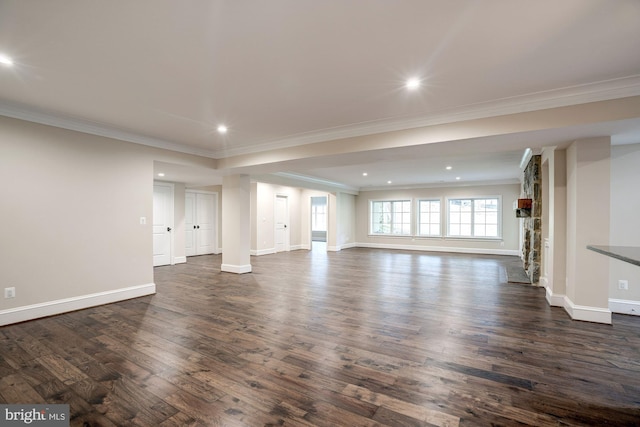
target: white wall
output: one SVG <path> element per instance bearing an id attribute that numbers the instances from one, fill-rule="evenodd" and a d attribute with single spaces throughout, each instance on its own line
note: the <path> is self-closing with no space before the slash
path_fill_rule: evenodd
<path id="1" fill-rule="evenodd" d="M 16 297 L 11 299 L 0 298 L 0 325 L 147 294 L 154 293 L 152 257 L 153 172 L 154 160 L 170 161 L 201 166 L 212 165 L 213 160 L 180 154 L 106 138 L 8 118 L 0 116 L 0 180 L 3 184 L 0 197 L 0 221 L 4 226 L 0 242 L 0 289 L 16 287 Z M 146 225 L 140 225 L 140 217 L 146 217 Z"/>
<path id="2" fill-rule="evenodd" d="M 612 146 L 611 153 L 611 180 L 610 245 L 623 246 L 640 246 L 640 225 L 638 221 L 640 210 L 640 191 L 637 187 L 640 183 L 640 144 L 619 146 Z M 636 309 L 634 314 L 640 314 L 639 308 L 640 304 L 640 267 L 611 258 L 610 262 L 609 287 L 609 298 L 626 301 L 635 301 Z M 629 290 L 618 290 L 618 283 L 620 279 L 629 280 Z M 620 312 L 628 312 L 624 310 L 613 310 Z"/>
<path id="3" fill-rule="evenodd" d="M 259 182 L 252 186 L 252 192 L 255 187 L 255 198 L 252 194 L 253 205 L 255 202 L 255 215 L 253 211 L 251 221 L 255 223 L 255 239 L 252 238 L 251 254 L 255 255 L 261 255 L 275 252 L 275 199 L 277 195 L 287 196 L 288 200 L 289 218 L 288 231 L 289 229 L 290 245 L 291 249 L 299 249 L 301 246 L 301 189 L 297 188 Z"/>
<path id="4" fill-rule="evenodd" d="M 399 248 L 422 250 L 440 250 L 466 252 L 518 255 L 520 251 L 518 244 L 519 227 L 518 221 L 512 208 L 520 193 L 520 184 L 506 184 L 504 185 L 445 187 L 397 190 L 361 191 L 356 198 L 356 241 L 359 246 Z M 369 201 L 384 199 L 410 199 L 414 201 L 413 210 L 417 209 L 414 202 L 419 198 L 441 198 L 444 207 L 446 197 L 482 197 L 484 196 L 501 196 L 503 205 L 502 228 L 502 240 L 498 241 L 484 240 L 414 237 L 385 237 L 369 235 Z M 417 217 L 413 215 L 414 222 Z"/>
<path id="5" fill-rule="evenodd" d="M 336 222 L 337 230 L 337 244 L 340 249 L 347 247 L 355 246 L 356 240 L 356 196 L 351 194 L 343 193 L 337 193 L 337 213 L 336 211 L 337 218 Z M 366 218 L 361 219 L 366 221 Z"/>

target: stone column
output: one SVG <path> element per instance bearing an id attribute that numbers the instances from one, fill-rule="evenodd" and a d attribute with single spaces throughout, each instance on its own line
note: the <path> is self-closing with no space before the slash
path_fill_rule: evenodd
<path id="1" fill-rule="evenodd" d="M 524 177 L 522 187 L 523 198 L 532 199 L 531 217 L 525 217 L 523 223 L 524 231 L 523 258 L 524 268 L 532 283 L 538 283 L 540 275 L 540 267 L 542 244 L 542 198 L 541 167 L 541 155 L 533 155 L 530 160 L 524 172 Z"/>
<path id="2" fill-rule="evenodd" d="M 222 260 L 221 271 L 229 272 L 238 274 L 251 272 L 250 255 L 251 231 L 250 210 L 250 177 L 246 175 L 233 175 L 223 177 L 222 196 Z"/>

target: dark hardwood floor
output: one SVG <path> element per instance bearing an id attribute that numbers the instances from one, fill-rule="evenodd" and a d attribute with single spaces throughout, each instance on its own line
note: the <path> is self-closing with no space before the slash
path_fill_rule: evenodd
<path id="1" fill-rule="evenodd" d="M 614 315 L 613 326 L 571 321 L 562 309 L 547 306 L 542 288 L 506 283 L 505 266 L 514 258 L 362 249 L 350 249 L 337 253 L 298 251 L 252 258 L 253 274 L 237 275 L 219 272 L 220 256 L 190 257 L 187 264 L 155 268 L 156 295 L 0 328 L 0 403 L 70 403 L 73 425 L 100 426 L 280 426 L 324 426 L 627 425 L 640 425 L 640 317 Z"/>

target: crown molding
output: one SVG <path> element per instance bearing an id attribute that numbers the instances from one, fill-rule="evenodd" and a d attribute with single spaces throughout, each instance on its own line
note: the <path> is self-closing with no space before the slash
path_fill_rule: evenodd
<path id="1" fill-rule="evenodd" d="M 417 190 L 418 189 L 441 188 L 464 187 L 490 186 L 501 185 L 519 184 L 520 180 L 513 178 L 515 179 L 495 180 L 479 181 L 461 182 L 427 183 L 404 185 L 373 186 L 369 187 L 360 187 L 359 192 L 377 191 Z"/>
<path id="2" fill-rule="evenodd" d="M 627 77 L 587 84 L 568 87 L 462 106 L 417 117 L 378 120 L 294 135 L 280 139 L 235 149 L 218 150 L 213 153 L 214 158 L 222 158 L 284 148 L 340 139 L 452 123 L 463 121 L 562 107 L 629 97 L 640 95 L 640 74 Z"/>
<path id="3" fill-rule="evenodd" d="M 622 98 L 640 95 L 640 74 L 599 82 L 573 86 L 462 106 L 425 115 L 411 117 L 383 119 L 299 134 L 234 149 L 216 150 L 206 150 L 180 143 L 146 136 L 120 129 L 100 123 L 62 115 L 5 101 L 0 101 L 0 115 L 32 122 L 143 145 L 158 148 L 216 159 L 333 140 L 457 122 L 581 104 Z"/>
<path id="4" fill-rule="evenodd" d="M 64 116 L 56 113 L 52 113 L 18 104 L 5 101 L 0 101 L 0 115 L 8 117 L 60 128 L 123 141 L 163 149 L 189 154 L 213 158 L 214 152 L 210 150 L 205 150 L 183 144 L 161 139 L 149 137 L 92 121 Z"/>

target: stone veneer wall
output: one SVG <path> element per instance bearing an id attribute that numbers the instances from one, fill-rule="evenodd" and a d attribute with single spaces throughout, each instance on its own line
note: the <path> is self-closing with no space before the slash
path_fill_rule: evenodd
<path id="1" fill-rule="evenodd" d="M 522 187 L 523 198 L 528 198 L 532 199 L 532 203 L 531 216 L 523 219 L 523 248 L 522 248 L 524 268 L 532 283 L 538 283 L 539 279 L 540 271 L 542 240 L 542 185 L 541 181 L 542 177 L 541 159 L 541 155 L 534 155 L 530 160 L 524 172 Z"/>

